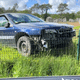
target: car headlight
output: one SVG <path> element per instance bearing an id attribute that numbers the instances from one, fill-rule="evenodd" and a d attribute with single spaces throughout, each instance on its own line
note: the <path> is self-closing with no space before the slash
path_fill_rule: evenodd
<path id="1" fill-rule="evenodd" d="M 57 33 L 56 30 L 52 29 L 47 29 L 46 28 L 45 33 Z"/>

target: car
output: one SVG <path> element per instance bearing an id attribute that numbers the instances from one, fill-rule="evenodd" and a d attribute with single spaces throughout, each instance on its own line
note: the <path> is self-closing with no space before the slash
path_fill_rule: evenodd
<path id="1" fill-rule="evenodd" d="M 3 13 L 5 14 L 0 14 L 0 44 L 11 47 L 17 48 L 17 49 L 19 52 L 20 53 L 24 56 L 28 56 L 36 50 L 40 50 L 44 48 L 51 48 L 51 47 L 59 44 L 66 43 L 70 42 L 75 35 L 75 31 L 73 29 L 74 26 L 66 24 L 51 23 L 43 21 L 43 20 L 35 16 L 30 14 L 20 13 Z"/>

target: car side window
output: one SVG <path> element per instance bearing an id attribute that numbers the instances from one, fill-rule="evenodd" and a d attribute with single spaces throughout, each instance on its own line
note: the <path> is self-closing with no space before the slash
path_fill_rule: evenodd
<path id="1" fill-rule="evenodd" d="M 0 27 L 4 27 L 5 25 L 8 21 L 4 16 L 0 16 Z"/>

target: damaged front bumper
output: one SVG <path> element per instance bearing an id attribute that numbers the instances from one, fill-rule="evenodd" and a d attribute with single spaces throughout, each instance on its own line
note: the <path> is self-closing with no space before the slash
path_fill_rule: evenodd
<path id="1" fill-rule="evenodd" d="M 36 44 L 40 45 L 45 48 L 47 48 L 60 44 L 62 44 L 70 42 L 72 40 L 72 36 L 73 38 L 76 34 L 75 33 L 75 31 L 72 31 L 68 33 L 61 34 L 57 33 L 59 34 L 53 34 L 55 33 L 47 35 L 45 34 L 46 35 L 42 37 L 40 36 L 31 36 L 31 38 Z"/>
<path id="2" fill-rule="evenodd" d="M 72 37 L 74 37 L 76 34 L 75 34 L 75 31 L 73 31 L 71 33 L 69 33 L 66 35 L 66 33 L 63 35 L 63 34 L 57 34 L 57 36 L 55 38 L 49 39 L 47 38 L 47 39 L 43 39 L 41 40 L 43 47 L 45 47 L 45 48 L 49 48 L 49 47 L 55 46 L 55 45 L 64 44 L 64 43 L 69 43 L 72 40 Z M 65 37 L 64 35 L 66 35 Z M 69 36 L 68 35 L 69 35 Z"/>

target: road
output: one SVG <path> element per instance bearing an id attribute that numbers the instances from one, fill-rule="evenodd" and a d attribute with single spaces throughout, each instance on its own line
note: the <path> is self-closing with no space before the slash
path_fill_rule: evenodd
<path id="1" fill-rule="evenodd" d="M 20 78 L 6 78 L 0 79 L 1 80 L 80 80 L 80 76 L 50 76 L 46 77 L 32 77 Z"/>

